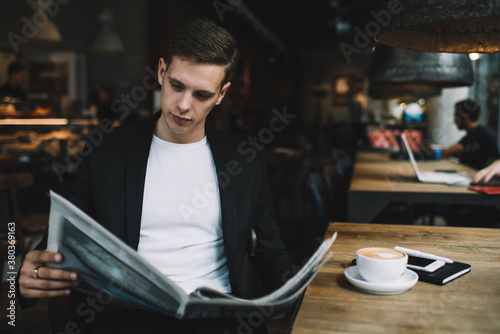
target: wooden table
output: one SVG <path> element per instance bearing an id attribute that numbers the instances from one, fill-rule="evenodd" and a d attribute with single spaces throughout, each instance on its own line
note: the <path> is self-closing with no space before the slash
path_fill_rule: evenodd
<path id="1" fill-rule="evenodd" d="M 486 205 L 495 205 L 500 211 L 500 196 L 494 196 L 476 193 L 462 186 L 451 186 L 444 184 L 429 184 L 419 182 L 409 161 L 390 160 L 388 153 L 372 152 L 359 152 L 356 157 L 349 193 L 348 218 L 351 222 L 369 223 L 389 204 L 395 202 L 455 204 Z M 447 160 L 431 161 L 418 162 L 420 171 L 432 171 L 438 169 L 455 170 L 466 173 L 471 179 L 477 171 L 467 166 Z"/>
<path id="2" fill-rule="evenodd" d="M 345 223 L 330 224 L 327 235 L 331 235 L 335 231 L 339 232 L 337 238 L 331 249 L 335 254 L 320 271 L 307 289 L 292 330 L 292 334 L 305 333 L 486 333 L 500 333 L 500 229 L 490 229 L 424 226 L 411 226 Z M 380 246 L 392 248 L 397 245 L 449 257 L 457 261 L 471 264 L 471 272 L 442 286 L 419 282 L 407 292 L 396 295 L 376 295 L 360 292 L 347 281 L 343 273 L 355 257 L 355 251 L 360 248 L 371 246 Z"/>

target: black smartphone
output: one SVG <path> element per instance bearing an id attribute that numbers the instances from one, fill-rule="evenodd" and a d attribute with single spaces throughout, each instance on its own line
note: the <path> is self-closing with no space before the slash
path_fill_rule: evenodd
<path id="1" fill-rule="evenodd" d="M 407 268 L 410 269 L 418 270 L 428 272 L 433 272 L 442 267 L 445 265 L 445 262 L 440 260 L 435 260 L 417 257 L 412 256 L 408 256 L 408 261 Z"/>
<path id="2" fill-rule="evenodd" d="M 451 169 L 436 169 L 435 172 L 446 173 L 457 173 L 457 170 Z"/>

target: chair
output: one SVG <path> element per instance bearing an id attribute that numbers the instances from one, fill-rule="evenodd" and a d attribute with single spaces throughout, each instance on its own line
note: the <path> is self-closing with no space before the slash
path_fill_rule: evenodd
<path id="1" fill-rule="evenodd" d="M 330 220 L 330 203 L 332 203 L 330 194 L 327 183 L 320 173 L 316 171 L 306 175 L 305 180 L 305 185 L 309 210 L 307 210 L 314 223 L 310 227 L 311 238 L 307 243 L 307 250 L 312 252 L 317 244 L 316 239 L 320 238 L 321 241 L 323 238 Z"/>
<path id="2" fill-rule="evenodd" d="M 20 207 L 18 194 L 20 190 L 34 185 L 34 177 L 32 173 L 28 172 L 20 172 L 12 174 L 0 174 L 0 224 L 3 234 L 8 222 L 16 222 L 16 236 L 17 246 L 16 251 L 20 255 L 33 249 L 39 242 L 48 229 L 49 214 L 36 214 L 23 216 Z M 52 333 L 65 332 L 65 313 L 68 306 L 69 296 L 64 297 L 50 298 L 48 302 L 49 322 Z"/>
<path id="3" fill-rule="evenodd" d="M 322 240 L 327 229 L 329 223 L 335 221 L 346 221 L 347 217 L 347 204 L 348 180 L 341 174 L 340 169 L 337 163 L 329 163 L 318 168 L 318 170 L 311 172 L 306 175 L 304 184 L 306 189 L 308 213 L 309 217 L 314 221 L 314 227 L 311 232 L 313 233 L 314 244 L 317 245 L 317 239 Z"/>
<path id="4" fill-rule="evenodd" d="M 272 151 L 266 153 L 266 162 L 268 167 L 269 173 L 271 192 L 271 199 L 274 204 L 277 215 L 280 217 L 282 200 L 286 200 L 293 217 L 297 217 L 297 196 L 300 195 L 300 188 L 304 177 L 308 162 L 307 151 L 284 148 L 276 148 Z"/>
<path id="5" fill-rule="evenodd" d="M 340 174 L 346 181 L 347 188 L 349 186 L 353 168 L 353 163 L 352 161 L 343 150 L 337 149 L 332 149 L 330 152 L 330 159 L 332 163 L 336 164 Z"/>
<path id="6" fill-rule="evenodd" d="M 21 188 L 29 187 L 34 184 L 34 178 L 32 173 L 26 172 L 20 172 L 12 174 L 0 174 L 0 225 L 3 233 L 9 222 L 16 222 L 16 235 L 19 249 L 28 251 L 34 248 L 43 235 L 47 231 L 48 223 L 48 215 L 44 214 L 32 215 L 23 217 L 20 209 L 18 193 Z M 27 241 L 30 237 L 30 242 Z"/>
<path id="7" fill-rule="evenodd" d="M 350 180 L 343 175 L 338 163 L 333 163 L 323 166 L 321 169 L 321 174 L 327 185 L 329 194 L 330 217 L 330 221 L 346 221 L 347 217 L 347 199 Z"/>

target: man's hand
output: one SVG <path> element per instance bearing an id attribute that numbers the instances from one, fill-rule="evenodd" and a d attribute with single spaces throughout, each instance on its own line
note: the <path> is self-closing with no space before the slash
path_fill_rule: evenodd
<path id="1" fill-rule="evenodd" d="M 78 278 L 76 273 L 53 268 L 43 266 L 47 263 L 60 262 L 62 259 L 62 254 L 46 251 L 32 250 L 26 256 L 20 271 L 19 284 L 19 290 L 21 295 L 26 298 L 58 297 L 70 294 L 70 288 L 78 285 Z"/>
<path id="2" fill-rule="evenodd" d="M 464 153 L 465 149 L 463 145 L 459 143 L 456 143 L 450 147 L 443 149 L 442 153 L 442 157 L 445 158 L 447 158 L 451 156 L 459 157 Z"/>
<path id="3" fill-rule="evenodd" d="M 497 160 L 491 164 L 483 169 L 477 172 L 474 177 L 473 180 L 474 183 L 479 183 L 482 179 L 482 182 L 487 183 L 494 175 L 499 174 L 500 176 L 500 160 Z"/>

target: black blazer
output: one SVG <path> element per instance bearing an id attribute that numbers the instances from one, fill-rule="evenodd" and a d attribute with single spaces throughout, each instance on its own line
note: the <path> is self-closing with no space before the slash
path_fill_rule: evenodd
<path id="1" fill-rule="evenodd" d="M 273 208 L 270 199 L 268 179 L 262 153 L 245 142 L 207 128 L 207 139 L 213 155 L 218 176 L 221 207 L 223 236 L 232 293 L 238 297 L 247 298 L 256 297 L 255 271 L 257 272 L 265 286 L 270 290 L 280 287 L 290 275 L 292 263 L 289 253 L 280 239 Z M 82 154 L 84 158 L 80 164 L 68 197 L 72 202 L 92 216 L 97 221 L 134 249 L 138 247 L 141 222 L 142 205 L 146 168 L 154 128 L 161 112 L 157 112 L 148 123 L 139 128 L 118 128 L 101 137 L 101 132 L 91 135 Z M 86 296 L 79 293 L 72 293 L 70 305 L 68 309 L 70 319 L 78 320 L 78 306 L 85 302 Z M 247 247 L 250 241 L 252 227 L 258 239 L 255 257 L 249 256 Z M 122 309 L 131 310 L 121 306 L 115 305 L 107 308 L 114 314 Z M 106 317 L 106 310 L 98 313 L 101 319 Z M 20 302 L 25 305 L 32 304 Z"/>

